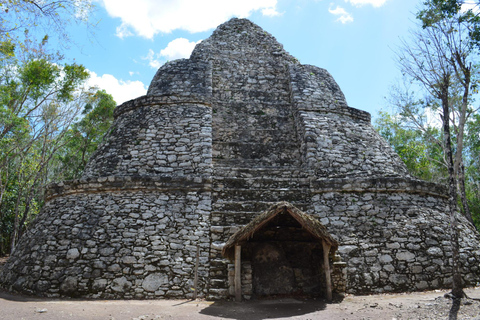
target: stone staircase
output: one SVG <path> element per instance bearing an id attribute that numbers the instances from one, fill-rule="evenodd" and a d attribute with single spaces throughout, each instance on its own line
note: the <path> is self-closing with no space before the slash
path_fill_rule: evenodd
<path id="1" fill-rule="evenodd" d="M 214 165 L 214 175 L 212 182 L 211 242 L 210 253 L 210 283 L 209 294 L 212 299 L 228 294 L 228 262 L 222 257 L 221 252 L 225 243 L 229 237 L 259 214 L 266 210 L 275 203 L 281 201 L 287 201 L 304 211 L 309 211 L 310 205 L 310 196 L 309 192 L 310 182 L 307 176 L 312 173 L 303 171 L 297 167 L 243 168 L 222 167 Z"/>

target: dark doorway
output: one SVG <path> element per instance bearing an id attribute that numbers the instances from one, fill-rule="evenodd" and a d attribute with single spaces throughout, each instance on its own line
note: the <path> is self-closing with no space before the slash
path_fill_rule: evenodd
<path id="1" fill-rule="evenodd" d="M 258 298 L 267 297 L 290 296 L 301 296 L 310 297 L 323 296 L 325 291 L 325 277 L 323 265 L 323 253 L 322 244 L 308 232 L 286 211 L 279 214 L 258 230 L 244 248 L 244 254 L 252 262 L 253 290 L 254 296 Z"/>
<path id="2" fill-rule="evenodd" d="M 232 235 L 225 244 L 222 251 L 222 255 L 234 262 L 234 269 L 229 282 L 234 292 L 236 301 L 242 301 L 242 286 L 244 285 L 244 298 L 259 297 L 297 296 L 306 297 L 325 296 L 328 301 L 332 301 L 332 292 L 331 259 L 338 247 L 338 242 L 330 235 L 325 227 L 313 216 L 306 214 L 287 202 L 280 202 L 273 205 L 266 211 L 258 215 L 247 224 Z"/>

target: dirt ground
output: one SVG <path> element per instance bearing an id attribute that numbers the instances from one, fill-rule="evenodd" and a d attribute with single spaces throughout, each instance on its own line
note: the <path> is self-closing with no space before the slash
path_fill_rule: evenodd
<path id="1" fill-rule="evenodd" d="M 0 290 L 0 319 L 5 320 L 35 319 L 50 320 L 66 319 L 115 320 L 197 319 L 227 319 L 250 320 L 273 319 L 303 319 L 355 320 L 380 319 L 396 320 L 405 319 L 446 319 L 451 305 L 451 300 L 443 297 L 447 291 L 437 290 L 426 292 L 417 293 L 358 296 L 347 295 L 343 300 L 329 304 L 321 300 L 303 300 L 289 299 L 250 301 L 241 303 L 226 301 L 212 302 L 208 301 L 174 300 L 98 300 L 52 299 L 38 298 L 11 294 Z M 464 290 L 470 299 L 464 299 L 458 315 L 458 319 L 473 319 L 480 320 L 480 287 Z M 1 259 L 0 268 L 5 260 Z"/>

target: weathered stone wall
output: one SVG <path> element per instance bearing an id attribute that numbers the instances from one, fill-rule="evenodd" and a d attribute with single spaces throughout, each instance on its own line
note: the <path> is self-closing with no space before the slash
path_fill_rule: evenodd
<path id="1" fill-rule="evenodd" d="M 269 34 L 250 22 L 242 20 L 232 20 L 216 29 L 212 36 L 196 46 L 190 59 L 196 61 L 208 61 L 212 64 L 213 156 L 217 166 L 259 167 L 295 165 L 299 163 L 296 131 L 289 96 L 289 77 L 286 63 L 295 63 L 295 59 L 286 53 L 278 42 Z"/>
<path id="2" fill-rule="evenodd" d="M 335 258 L 339 258 L 338 260 L 334 260 L 332 267 L 331 273 L 332 289 L 332 293 L 339 295 L 345 295 L 347 288 L 347 264 L 343 261 L 341 261 L 340 255 L 335 255 Z"/>
<path id="3" fill-rule="evenodd" d="M 395 292 L 411 291 L 449 287 L 451 283 L 451 254 L 447 213 L 443 210 L 447 204 L 445 187 L 408 178 L 343 178 L 310 180 L 290 178 L 288 182 L 271 174 L 262 175 L 265 171 L 258 170 L 249 172 L 238 170 L 235 178 L 223 178 L 220 201 L 217 205 L 223 211 L 212 213 L 212 259 L 215 263 L 211 270 L 211 276 L 215 281 L 211 291 L 220 295 L 229 289 L 221 281 L 228 278 L 220 257 L 220 251 L 225 241 L 242 226 L 248 223 L 254 216 L 279 199 L 292 202 L 304 211 L 317 217 L 330 233 L 336 236 L 340 244 L 339 253 L 346 265 L 344 276 L 341 272 L 335 277 L 347 277 L 339 286 L 339 291 L 345 286 L 348 293 Z M 461 263 L 466 285 L 476 285 L 480 272 L 480 238 L 477 232 L 463 217 L 459 216 L 461 240 Z M 256 202 L 249 199 L 262 199 Z"/>
<path id="4" fill-rule="evenodd" d="M 70 194 L 56 197 L 57 193 L 51 193 L 52 199 L 48 201 L 34 223 L 34 228 L 27 233 L 15 253 L 20 258 L 9 261 L 0 277 L 0 282 L 9 283 L 14 290 L 52 297 L 65 296 L 96 298 L 168 298 L 191 297 L 193 293 L 197 248 L 200 252 L 198 264 L 198 297 L 206 296 L 208 282 L 209 262 L 211 198 L 207 183 L 182 179 L 170 183 L 162 180 L 151 181 L 151 185 L 156 185 L 155 191 L 148 190 L 144 179 L 136 182 L 130 179 L 126 182 L 114 177 L 106 181 L 91 180 L 82 184 L 57 186 L 57 190 L 69 190 Z M 103 188 L 117 187 L 116 191 L 98 192 Z M 185 190 L 188 185 L 190 190 Z"/>
<path id="5" fill-rule="evenodd" d="M 290 80 L 290 94 L 292 103 L 303 109 L 319 111 L 323 113 L 327 113 L 332 112 L 338 114 L 346 114 L 356 118 L 361 118 L 365 121 L 370 121 L 370 115 L 366 112 L 348 107 L 345 97 L 339 86 L 327 70 L 315 66 L 296 64 L 289 64 L 288 68 Z"/>
<path id="6" fill-rule="evenodd" d="M 83 177 L 97 177 L 115 175 L 146 175 L 150 176 L 171 175 L 177 176 L 194 175 L 211 175 L 212 146 L 211 119 L 211 109 L 208 104 L 186 98 L 178 99 L 169 96 L 152 98 L 147 96 L 126 103 L 117 108 L 115 112 L 116 119 L 106 140 L 98 149 L 89 162 L 84 173 Z"/>
<path id="7" fill-rule="evenodd" d="M 330 186 L 323 190 L 319 187 L 312 199 L 314 209 L 312 214 L 316 215 L 332 234 L 336 235 L 340 244 L 339 253 L 347 264 L 347 292 L 360 293 L 422 290 L 449 287 L 451 283 L 451 252 L 448 222 L 449 216 L 443 209 L 447 207 L 447 199 L 441 195 L 435 194 L 436 190 L 427 184 L 422 188 L 418 187 L 423 183 L 415 180 L 408 189 L 400 183 L 390 182 L 367 186 L 365 182 L 363 192 L 355 192 L 355 187 L 348 183 L 334 191 Z M 460 228 L 461 263 L 464 276 L 465 285 L 477 285 L 480 265 L 480 249 L 478 245 L 480 238 L 477 231 L 459 214 Z M 394 191 L 402 188 L 401 192 Z"/>
<path id="8" fill-rule="evenodd" d="M 354 120 L 347 116 L 335 114 L 326 114 L 315 112 L 299 110 L 298 115 L 304 125 L 304 157 L 306 165 L 315 171 L 317 177 L 347 177 L 370 176 L 409 176 L 405 165 L 398 156 L 378 134 L 371 125 Z"/>
<path id="9" fill-rule="evenodd" d="M 207 98 L 211 97 L 212 87 L 212 67 L 210 63 L 206 61 L 201 61 L 189 59 L 180 59 L 168 62 L 161 67 L 155 75 L 147 91 L 147 96 L 169 96 L 190 97 L 193 95 L 200 97 Z"/>
<path id="10" fill-rule="evenodd" d="M 253 288 L 252 267 L 251 262 L 243 260 L 241 264 L 241 275 L 242 295 L 242 299 L 247 300 L 252 299 L 253 292 Z M 234 264 L 228 264 L 228 291 L 231 298 L 235 298 L 235 285 L 234 281 L 235 273 L 235 269 Z"/>
<path id="11" fill-rule="evenodd" d="M 381 176 L 409 176 L 406 166 L 388 144 L 379 135 L 370 124 L 370 115 L 366 112 L 348 107 L 342 92 L 332 77 L 326 70 L 314 66 L 290 65 L 291 89 L 291 99 L 296 111 L 297 123 L 297 129 L 301 138 L 301 155 L 304 166 L 315 171 L 316 177 Z"/>

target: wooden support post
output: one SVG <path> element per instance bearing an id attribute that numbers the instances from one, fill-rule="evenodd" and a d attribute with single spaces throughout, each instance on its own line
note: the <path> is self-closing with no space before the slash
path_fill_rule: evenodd
<path id="1" fill-rule="evenodd" d="M 241 279 L 241 246 L 236 245 L 235 248 L 235 277 L 234 281 L 235 289 L 235 301 L 239 302 L 242 300 Z"/>
<path id="2" fill-rule="evenodd" d="M 326 281 L 326 287 L 327 299 L 329 302 L 332 301 L 332 291 L 331 274 L 329 260 L 329 254 L 331 246 L 327 243 L 324 241 L 322 241 L 323 250 L 324 262 L 324 266 Z"/>

